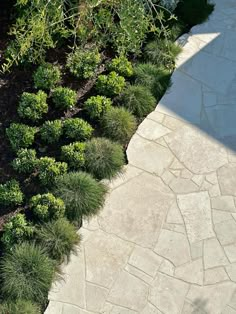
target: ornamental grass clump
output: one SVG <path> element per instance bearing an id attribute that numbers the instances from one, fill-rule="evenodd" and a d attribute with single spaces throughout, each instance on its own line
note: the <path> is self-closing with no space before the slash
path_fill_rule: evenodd
<path id="1" fill-rule="evenodd" d="M 124 88 L 126 84 L 124 77 L 119 75 L 119 74 L 114 71 L 113 71 L 106 75 L 99 75 L 96 84 L 96 88 L 99 93 L 106 96 L 110 97 L 115 96 L 120 94 Z"/>
<path id="2" fill-rule="evenodd" d="M 116 57 L 109 63 L 108 63 L 107 67 L 109 71 L 114 71 L 118 73 L 120 75 L 126 77 L 131 77 L 133 74 L 133 68 L 132 63 L 123 55 L 119 55 L 121 56 Z"/>
<path id="3" fill-rule="evenodd" d="M 2 304 L 0 304 L 0 313 L 3 314 L 41 314 L 40 308 L 37 304 L 30 301 L 27 301 L 18 299 L 13 301 L 5 302 Z"/>
<path id="4" fill-rule="evenodd" d="M 49 90 L 55 87 L 60 82 L 61 78 L 61 72 L 59 67 L 55 65 L 49 63 L 45 63 L 45 64 L 39 66 L 35 72 L 33 76 L 35 88 Z"/>
<path id="5" fill-rule="evenodd" d="M 91 119 L 97 119 L 101 118 L 104 114 L 110 110 L 112 104 L 112 100 L 111 99 L 104 96 L 103 96 L 97 95 L 99 96 L 93 96 L 86 100 L 84 104 L 84 107 L 88 114 Z"/>
<path id="6" fill-rule="evenodd" d="M 87 122 L 84 120 L 80 118 L 69 118 L 64 121 L 63 129 L 64 129 L 65 136 L 70 139 L 74 139 L 78 141 L 83 141 L 89 139 L 92 135 L 93 129 L 91 125 Z"/>
<path id="7" fill-rule="evenodd" d="M 85 143 L 77 142 L 76 142 L 61 147 L 61 154 L 62 160 L 63 160 L 68 163 L 69 166 L 74 169 L 77 170 L 84 166 L 85 160 Z"/>
<path id="8" fill-rule="evenodd" d="M 39 132 L 42 140 L 47 143 L 50 144 L 55 143 L 59 141 L 63 133 L 63 124 L 61 120 L 55 120 L 53 121 L 47 121 L 40 127 L 40 131 Z"/>
<path id="9" fill-rule="evenodd" d="M 14 179 L 12 179 L 3 184 L 0 184 L 0 205 L 3 206 L 14 206 L 22 204 L 24 196 L 20 188 L 20 184 Z"/>
<path id="10" fill-rule="evenodd" d="M 75 106 L 77 101 L 77 96 L 76 91 L 66 87 L 56 87 L 52 92 L 52 100 L 56 107 L 60 109 L 69 109 Z"/>
<path id="11" fill-rule="evenodd" d="M 85 156 L 85 169 L 95 177 L 98 179 L 110 179 L 120 173 L 125 162 L 123 150 L 121 145 L 117 143 L 114 143 L 108 139 L 104 138 L 94 138 L 86 143 Z"/>
<path id="12" fill-rule="evenodd" d="M 26 148 L 32 145 L 34 141 L 35 135 L 37 131 L 37 127 L 31 127 L 27 125 L 18 123 L 11 123 L 11 125 L 6 129 L 6 133 L 11 145 L 11 146 L 14 151 L 18 151 L 21 148 Z"/>
<path id="13" fill-rule="evenodd" d="M 102 207 L 104 203 L 107 190 L 106 186 L 102 183 L 95 180 L 90 174 L 83 172 L 71 172 L 57 178 L 54 191 L 54 194 L 62 198 L 65 204 L 66 208 L 66 215 L 70 221 L 80 223 L 81 219 L 85 216 L 90 217 L 97 214 Z"/>
<path id="14" fill-rule="evenodd" d="M 137 127 L 137 124 L 135 116 L 131 114 L 128 110 L 122 107 L 112 107 L 111 110 L 106 113 L 105 114 L 101 122 L 102 126 L 103 135 L 108 138 L 114 141 L 120 142 L 122 144 L 127 144 L 131 137 L 134 133 Z"/>
<path id="15" fill-rule="evenodd" d="M 78 245 L 81 239 L 77 231 L 76 227 L 64 218 L 60 218 L 62 219 L 54 220 L 42 225 L 37 231 L 36 237 L 37 241 L 44 249 L 51 258 L 58 261 L 61 264 L 65 258 L 68 261 L 71 253 L 76 251 L 76 245 Z"/>
<path id="16" fill-rule="evenodd" d="M 1 280 L 1 290 L 5 299 L 14 300 L 20 299 L 44 304 L 47 299 L 48 292 L 55 275 L 55 263 L 44 253 L 44 249 L 32 243 L 25 242 L 20 244 L 15 245 L 10 252 L 6 253 L 1 260 L 0 264 Z"/>
<path id="17" fill-rule="evenodd" d="M 29 149 L 25 148 L 18 151 L 17 152 L 17 157 L 13 160 L 12 165 L 14 169 L 15 170 L 20 173 L 29 174 L 31 174 L 35 169 L 37 165 L 38 161 L 36 154 L 36 151 L 33 149 Z"/>

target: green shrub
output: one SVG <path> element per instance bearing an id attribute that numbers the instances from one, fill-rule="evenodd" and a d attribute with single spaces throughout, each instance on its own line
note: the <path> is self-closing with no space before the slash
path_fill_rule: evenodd
<path id="1" fill-rule="evenodd" d="M 20 149 L 21 148 L 26 148 L 33 144 L 35 135 L 37 131 L 37 127 L 31 127 L 27 125 L 23 124 L 16 123 L 12 123 L 6 130 L 6 133 L 11 145 L 12 149 L 16 151 Z"/>
<path id="2" fill-rule="evenodd" d="M 138 117 L 143 117 L 150 113 L 152 111 L 153 111 L 156 105 L 156 100 L 155 98 L 149 90 L 145 86 L 139 85 L 131 85 L 127 87 L 127 88 L 124 92 L 121 97 L 122 105 L 137 116 Z"/>
<path id="3" fill-rule="evenodd" d="M 41 312 L 39 306 L 29 301 L 20 300 L 16 300 L 14 301 L 9 302 L 1 304 L 0 305 L 0 313 L 3 314 L 40 314 Z"/>
<path id="4" fill-rule="evenodd" d="M 68 55 L 67 62 L 67 67 L 71 73 L 75 76 L 80 79 L 87 79 L 93 77 L 96 69 L 99 64 L 101 61 L 101 57 L 97 49 L 92 49 L 88 50 L 82 49 L 77 48 L 76 50 Z"/>
<path id="5" fill-rule="evenodd" d="M 84 172 L 71 172 L 59 177 L 56 182 L 54 193 L 62 198 L 66 206 L 66 212 L 68 219 L 72 221 L 79 222 L 83 216 L 92 216 L 96 214 L 101 209 L 103 205 L 105 200 L 105 196 L 107 189 L 103 183 L 98 182 L 90 175 Z"/>
<path id="6" fill-rule="evenodd" d="M 85 143 L 76 142 L 68 145 L 62 146 L 61 150 L 62 152 L 62 159 L 66 161 L 69 165 L 71 167 L 75 169 L 78 169 L 84 166 L 85 160 L 84 151 L 85 153 Z"/>
<path id="7" fill-rule="evenodd" d="M 176 9 L 174 13 L 185 23 L 190 27 L 191 27 L 197 24 L 204 22 L 213 11 L 214 9 L 214 5 L 208 2 L 210 1 L 206 0 L 190 0 L 186 1 L 181 0 L 178 4 Z"/>
<path id="8" fill-rule="evenodd" d="M 48 186 L 53 185 L 54 182 L 56 177 L 63 174 L 67 172 L 67 164 L 64 162 L 55 162 L 57 161 L 53 158 L 47 157 L 41 157 L 38 162 L 38 173 L 39 179 L 42 185 Z"/>
<path id="9" fill-rule="evenodd" d="M 57 142 L 58 142 L 63 132 L 63 125 L 61 120 L 56 120 L 52 121 L 47 121 L 41 126 L 40 131 L 40 135 L 43 141 L 50 144 Z"/>
<path id="10" fill-rule="evenodd" d="M 41 220 L 57 219 L 63 216 L 65 212 L 65 205 L 62 199 L 58 198 L 56 198 L 53 194 L 49 193 L 45 193 L 47 194 L 38 194 L 34 196 L 30 199 L 29 205 L 35 217 L 36 217 Z"/>
<path id="11" fill-rule="evenodd" d="M 39 66 L 33 76 L 34 82 L 35 87 L 39 89 L 44 89 L 49 90 L 56 86 L 60 81 L 61 79 L 61 73 L 59 67 L 49 63 L 42 64 L 44 65 Z"/>
<path id="12" fill-rule="evenodd" d="M 118 75 L 116 72 L 112 71 L 107 75 L 99 75 L 97 80 L 96 87 L 97 91 L 100 93 L 109 97 L 117 95 L 119 95 L 122 91 L 125 86 L 125 81 L 124 77 Z"/>
<path id="13" fill-rule="evenodd" d="M 169 40 L 163 39 L 160 39 L 149 42 L 146 46 L 145 49 L 145 57 L 147 61 L 158 65 L 164 66 L 170 69 L 171 70 L 173 70 L 175 66 L 175 60 L 178 54 L 181 52 L 182 48 L 178 45 Z"/>
<path id="14" fill-rule="evenodd" d="M 65 134 L 67 138 L 74 139 L 80 141 L 86 140 L 87 139 L 91 137 L 93 130 L 92 126 L 81 118 L 70 118 L 64 121 L 64 128 Z"/>
<path id="15" fill-rule="evenodd" d="M 135 66 L 134 70 L 135 80 L 136 84 L 139 84 L 144 86 L 149 89 L 156 98 L 158 100 L 162 97 L 167 88 L 169 87 L 170 83 L 170 71 L 163 68 L 164 67 L 159 67 L 151 63 L 140 63 Z"/>
<path id="16" fill-rule="evenodd" d="M 120 142 L 122 144 L 126 144 L 130 139 L 134 132 L 135 132 L 137 125 L 135 117 L 127 110 L 126 109 L 121 107 L 119 108 L 114 107 L 104 115 L 102 120 L 102 124 L 103 134 L 110 139 L 114 141 Z"/>
<path id="17" fill-rule="evenodd" d="M 29 174 L 33 172 L 37 165 L 38 160 L 36 156 L 36 152 L 34 149 L 30 149 L 24 148 L 26 149 L 21 149 L 18 151 L 17 152 L 17 157 L 13 160 L 12 165 L 14 169 L 20 173 L 24 173 Z"/>
<path id="18" fill-rule="evenodd" d="M 85 100 L 84 106 L 89 115 L 92 119 L 101 118 L 104 114 L 105 113 L 110 110 L 112 103 L 111 99 L 104 96 L 101 96 L 97 95 L 99 96 L 94 96 L 90 97 L 86 102 Z"/>
<path id="19" fill-rule="evenodd" d="M 123 149 L 122 151 L 122 146 L 116 143 L 112 143 L 110 140 L 103 138 L 95 138 L 90 141 L 86 143 L 85 156 L 85 166 L 88 172 L 90 173 L 98 179 L 102 179 L 105 178 L 110 179 L 116 175 L 121 171 L 124 164 L 125 163 Z"/>
<path id="20" fill-rule="evenodd" d="M 120 56 L 113 59 L 112 60 L 107 66 L 109 71 L 114 71 L 118 73 L 120 75 L 125 77 L 129 77 L 133 75 L 133 67 L 131 62 L 123 55 Z"/>
<path id="21" fill-rule="evenodd" d="M 38 241 L 42 246 L 51 258 L 57 260 L 60 264 L 66 256 L 69 261 L 70 253 L 75 251 L 75 246 L 80 242 L 80 237 L 77 233 L 75 226 L 70 223 L 65 218 L 61 218 L 61 219 L 54 221 L 49 222 L 41 226 L 41 227 L 37 232 L 37 237 Z"/>
<path id="22" fill-rule="evenodd" d="M 13 180 L 8 181 L 4 184 L 0 184 L 0 205 L 5 206 L 11 206 L 20 205 L 23 201 L 23 194 L 20 188 L 20 186 L 18 182 L 16 180 L 12 179 Z"/>
<path id="23" fill-rule="evenodd" d="M 47 98 L 47 94 L 42 91 L 38 91 L 37 94 L 33 93 L 24 92 L 21 97 L 20 102 L 18 108 L 18 113 L 21 118 L 25 118 L 33 121 L 37 121 L 41 119 L 44 114 L 48 112 L 48 106 L 46 102 Z"/>
<path id="24" fill-rule="evenodd" d="M 61 109 L 67 109 L 71 108 L 75 106 L 77 100 L 77 96 L 76 91 L 66 87 L 58 87 L 54 89 L 52 93 L 52 99 L 55 106 Z"/>
<path id="25" fill-rule="evenodd" d="M 1 239 L 3 243 L 6 247 L 8 249 L 10 249 L 14 244 L 19 243 L 32 237 L 32 236 L 34 232 L 34 228 L 30 225 L 27 222 L 24 214 L 19 213 L 9 219 L 7 223 L 4 224 L 3 229 L 3 234 Z"/>
<path id="26" fill-rule="evenodd" d="M 55 271 L 54 266 L 54 262 L 45 254 L 43 249 L 37 246 L 33 243 L 22 243 L 13 247 L 12 251 L 4 255 L 0 263 L 1 279 L 1 289 L 6 299 L 16 300 L 19 299 L 27 300 L 35 302 L 44 303 L 47 298 L 47 295 L 53 279 Z"/>

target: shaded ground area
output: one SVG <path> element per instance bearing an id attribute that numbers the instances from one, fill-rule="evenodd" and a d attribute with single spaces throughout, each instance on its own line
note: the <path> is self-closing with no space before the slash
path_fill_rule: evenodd
<path id="1" fill-rule="evenodd" d="M 236 114 L 236 3 L 232 0 L 216 0 L 216 8 L 209 21 L 202 25 L 194 27 L 189 35 L 181 38 L 184 49 L 178 60 L 178 67 L 172 77 L 173 85 L 160 102 L 155 111 L 150 114 L 140 126 L 130 142 L 127 152 L 129 163 L 123 176 L 110 183 L 110 193 L 104 209 L 98 217 L 85 224 L 82 230 L 83 241 L 77 255 L 72 255 L 70 263 L 63 266 L 64 280 L 54 285 L 49 296 L 51 301 L 45 314 L 90 314 L 95 313 L 130 314 L 134 313 L 151 314 L 236 314 L 236 155 L 235 150 L 236 128 L 235 120 Z"/>

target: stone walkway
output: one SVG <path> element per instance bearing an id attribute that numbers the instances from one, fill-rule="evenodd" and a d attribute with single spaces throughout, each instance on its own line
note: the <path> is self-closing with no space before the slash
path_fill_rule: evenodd
<path id="1" fill-rule="evenodd" d="M 123 176 L 110 183 L 111 190 L 104 209 L 98 217 L 85 224 L 82 230 L 83 240 L 77 256 L 73 255 L 69 264 L 64 266 L 65 280 L 54 285 L 49 297 L 51 301 L 45 314 L 91 314 L 95 313 L 114 314 L 221 314 L 236 314 L 236 107 L 236 0 L 217 0 L 215 11 L 208 22 L 193 28 L 190 35 L 181 38 L 184 49 L 178 60 L 178 66 L 173 75 L 173 85 L 157 107 L 143 122 L 132 139 L 128 148 L 128 157 L 129 163 Z"/>

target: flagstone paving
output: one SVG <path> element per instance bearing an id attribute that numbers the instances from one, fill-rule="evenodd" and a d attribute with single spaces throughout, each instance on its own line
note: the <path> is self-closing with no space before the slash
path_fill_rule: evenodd
<path id="1" fill-rule="evenodd" d="M 105 205 L 99 216 L 85 223 L 81 230 L 83 241 L 76 255 L 72 255 L 69 264 L 63 266 L 64 280 L 54 283 L 49 296 L 50 302 L 45 314 L 90 314 L 94 313 L 115 314 L 236 314 L 236 64 L 236 0 L 216 0 L 215 11 L 206 23 L 194 27 L 190 34 L 182 36 L 180 41 L 184 48 L 177 61 L 177 68 L 172 77 L 173 85 L 162 99 L 154 112 L 149 115 L 140 126 L 130 142 L 127 153 L 129 163 L 125 168 L 124 175 L 109 183 L 110 192 Z"/>

